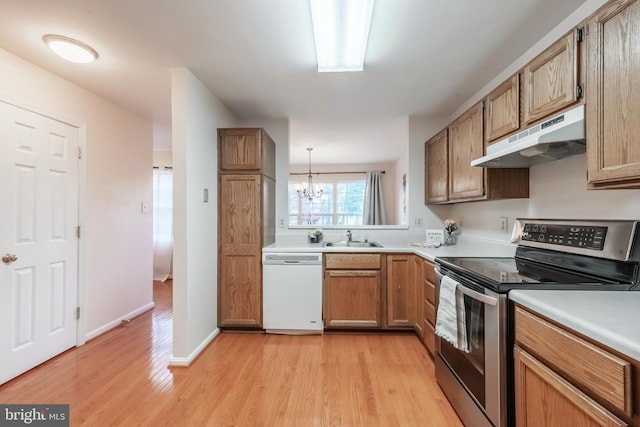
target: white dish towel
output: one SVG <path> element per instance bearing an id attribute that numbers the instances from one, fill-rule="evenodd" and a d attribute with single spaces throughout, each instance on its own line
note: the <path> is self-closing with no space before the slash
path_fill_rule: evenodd
<path id="1" fill-rule="evenodd" d="M 468 353 L 469 349 L 466 330 L 466 324 L 464 304 L 464 295 L 457 289 L 460 284 L 448 276 L 444 276 L 441 281 L 440 287 L 439 304 L 437 314 L 435 331 L 437 335 L 449 342 L 456 348 Z"/>

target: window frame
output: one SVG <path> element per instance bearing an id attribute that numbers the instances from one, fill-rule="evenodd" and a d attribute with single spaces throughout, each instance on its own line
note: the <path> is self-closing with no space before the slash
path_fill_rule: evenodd
<path id="1" fill-rule="evenodd" d="M 299 198 L 294 191 L 296 185 L 306 183 L 308 179 L 307 175 L 289 175 L 287 190 L 287 208 L 288 226 L 292 227 L 342 227 L 363 226 L 364 201 L 364 197 L 366 190 L 366 177 L 359 174 L 327 174 L 323 173 L 321 179 L 318 174 L 314 178 L 314 185 L 321 184 L 332 186 L 332 192 L 331 208 L 329 213 L 313 213 L 313 215 L 320 217 L 331 217 L 331 224 L 324 224 L 320 221 L 316 223 L 304 223 L 305 205 L 307 202 L 303 199 Z M 360 212 L 355 214 L 341 212 L 337 212 L 339 192 L 336 190 L 340 184 L 352 184 L 359 183 L 363 185 L 362 194 L 363 203 Z M 290 202 L 294 194 L 298 199 L 298 208 L 296 213 L 292 213 Z M 349 223 L 348 219 L 344 224 L 337 223 L 340 218 L 352 218 L 356 219 L 356 223 Z M 293 218 L 297 218 L 295 222 L 291 222 Z"/>

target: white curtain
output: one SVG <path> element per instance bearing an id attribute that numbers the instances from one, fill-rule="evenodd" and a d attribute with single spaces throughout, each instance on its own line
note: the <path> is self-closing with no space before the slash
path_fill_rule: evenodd
<path id="1" fill-rule="evenodd" d="M 366 179 L 365 195 L 363 215 L 363 225 L 381 225 L 386 224 L 386 218 L 385 214 L 382 190 L 382 177 L 384 172 L 377 171 L 375 172 L 368 172 Z"/>
<path id="2" fill-rule="evenodd" d="M 173 241 L 172 228 L 173 198 L 172 171 L 168 170 L 154 169 L 153 192 L 153 225 L 154 261 L 153 268 L 154 270 L 153 279 L 164 282 L 172 275 L 172 263 Z"/>

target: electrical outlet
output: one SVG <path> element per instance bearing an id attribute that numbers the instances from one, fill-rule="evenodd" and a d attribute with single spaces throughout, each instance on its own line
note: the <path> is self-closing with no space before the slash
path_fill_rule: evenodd
<path id="1" fill-rule="evenodd" d="M 285 226 L 285 221 L 283 217 L 280 217 L 278 220 L 278 225 L 280 228 L 284 228 Z"/>
<path id="2" fill-rule="evenodd" d="M 418 217 L 414 218 L 414 226 L 418 227 L 422 227 L 423 226 L 423 222 L 421 217 Z"/>
<path id="3" fill-rule="evenodd" d="M 508 217 L 500 217 L 500 231 L 507 233 L 508 233 Z"/>
<path id="4" fill-rule="evenodd" d="M 457 220 L 457 225 L 459 229 L 463 228 L 464 226 L 464 219 L 463 217 L 459 217 Z"/>

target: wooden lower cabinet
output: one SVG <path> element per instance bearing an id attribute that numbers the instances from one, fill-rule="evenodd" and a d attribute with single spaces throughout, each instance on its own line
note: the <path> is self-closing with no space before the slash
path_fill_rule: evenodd
<path id="1" fill-rule="evenodd" d="M 515 332 L 514 365 L 516 408 L 516 423 L 517 427 L 536 426 L 636 426 L 640 424 L 640 418 L 637 413 L 637 388 L 638 376 L 634 371 L 637 367 L 637 362 L 633 362 L 617 355 L 597 343 L 581 337 L 569 329 L 560 326 L 516 304 L 515 313 Z"/>
<path id="2" fill-rule="evenodd" d="M 516 393 L 516 423 L 518 427 L 563 427 L 568 425 L 581 426 L 627 426 L 628 424 L 618 418 L 540 361 L 517 347 L 514 349 Z"/>
<path id="3" fill-rule="evenodd" d="M 275 242 L 275 143 L 263 129 L 255 128 L 220 128 L 218 132 L 218 272 L 218 324 L 221 328 L 262 329 L 262 264 L 261 260 L 262 248 Z"/>
<path id="4" fill-rule="evenodd" d="M 323 312 L 325 328 L 379 328 L 383 326 L 383 302 L 384 254 L 336 253 L 326 253 L 324 257 L 324 299 Z"/>
<path id="5" fill-rule="evenodd" d="M 263 181 L 269 180 L 261 175 L 231 175 L 221 174 L 219 178 L 219 247 L 218 318 L 220 327 L 260 327 L 262 323 L 262 278 L 261 249 L 267 240 L 263 237 L 264 223 L 261 219 L 263 210 Z"/>
<path id="6" fill-rule="evenodd" d="M 422 260 L 423 265 L 421 282 L 422 290 L 422 298 L 421 302 L 422 308 L 422 315 L 421 319 L 423 330 L 422 341 L 432 357 L 435 355 L 435 328 L 437 301 L 434 264 L 427 260 Z"/>
<path id="7" fill-rule="evenodd" d="M 325 294 L 324 299 L 324 320 L 326 328 L 378 328 L 382 326 L 381 307 L 382 278 L 379 270 L 366 271 L 348 270 L 325 270 L 324 283 Z"/>
<path id="8" fill-rule="evenodd" d="M 415 284 L 413 281 L 413 259 L 414 255 L 405 254 L 395 255 L 386 255 L 387 265 L 387 326 L 409 327 L 413 327 L 415 322 Z"/>
<path id="9" fill-rule="evenodd" d="M 220 273 L 219 300 L 219 325 L 225 327 L 260 327 L 262 323 L 261 251 L 257 250 L 253 253 L 245 254 L 240 253 L 234 254 L 222 254 L 220 258 Z"/>
<path id="10" fill-rule="evenodd" d="M 424 316 L 423 299 L 424 299 L 423 278 L 423 259 L 417 255 L 412 255 L 412 277 L 411 281 L 413 285 L 414 289 L 413 288 L 414 293 L 412 297 L 414 313 L 414 319 L 413 326 L 416 333 L 420 340 L 424 341 L 424 328 L 422 320 Z"/>

